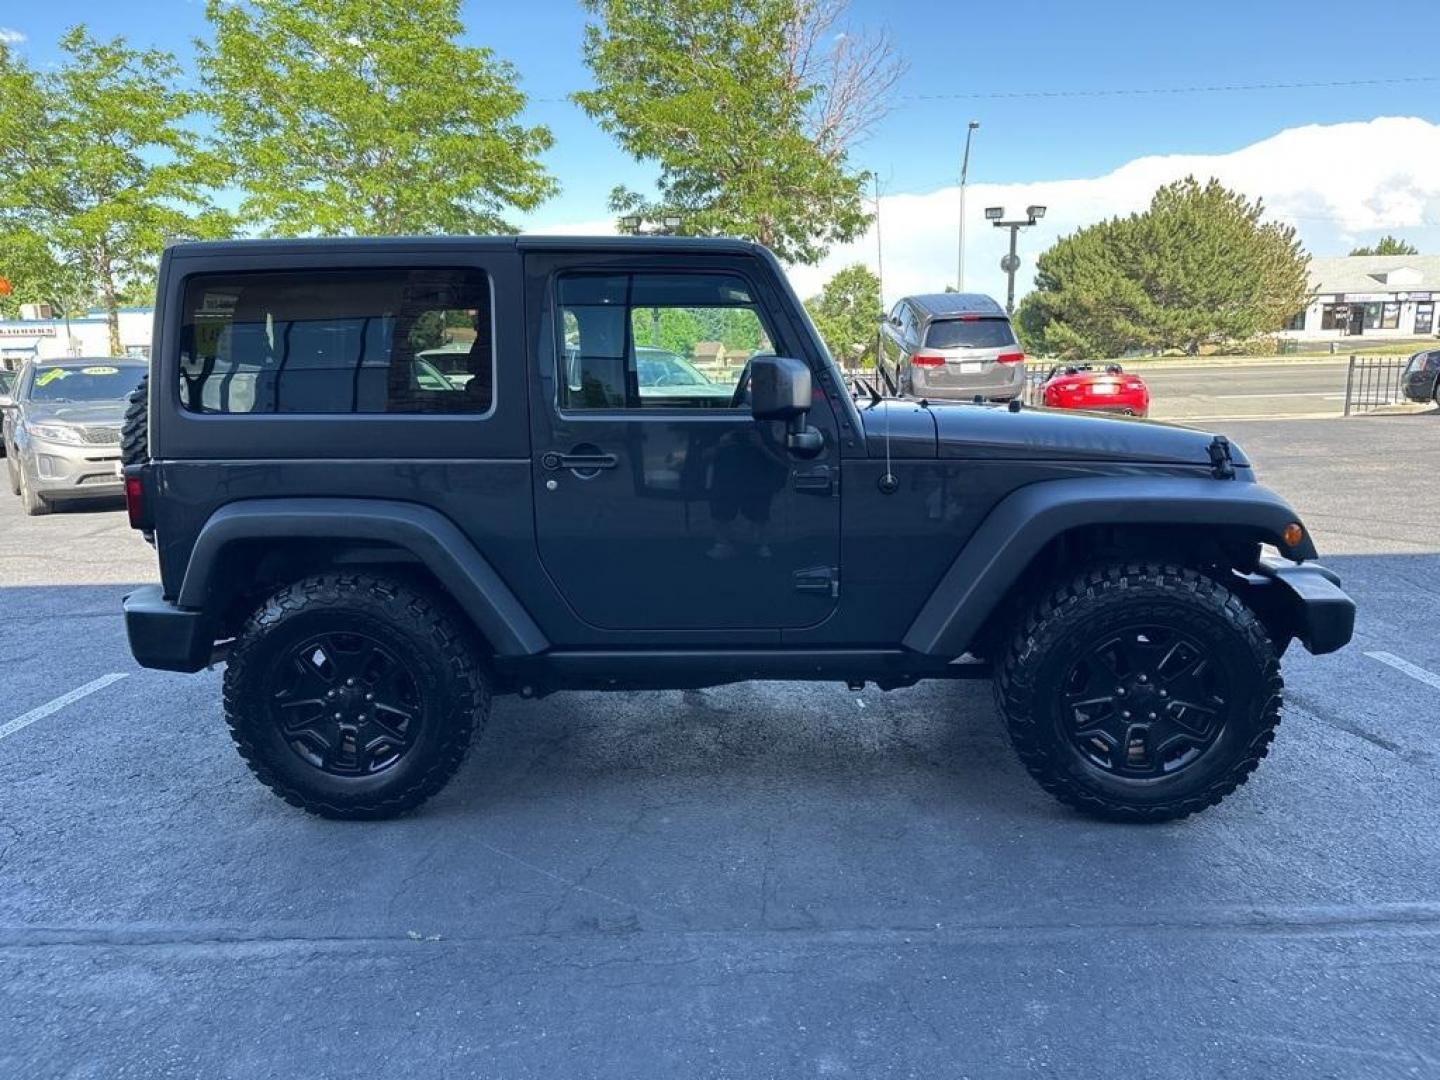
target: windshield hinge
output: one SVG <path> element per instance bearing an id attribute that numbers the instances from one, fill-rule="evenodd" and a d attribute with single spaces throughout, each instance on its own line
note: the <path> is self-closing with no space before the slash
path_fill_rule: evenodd
<path id="1" fill-rule="evenodd" d="M 1235 475 L 1235 469 L 1232 457 L 1230 444 L 1226 437 L 1217 435 L 1209 445 L 1208 450 L 1212 472 L 1217 479 L 1233 479 Z"/>

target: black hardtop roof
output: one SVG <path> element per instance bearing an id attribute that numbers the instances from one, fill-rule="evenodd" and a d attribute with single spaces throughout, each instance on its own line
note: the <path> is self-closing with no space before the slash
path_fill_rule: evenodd
<path id="1" fill-rule="evenodd" d="M 986 294 L 946 292 L 912 296 L 907 299 L 924 313 L 935 318 L 951 317 L 969 314 L 1005 318 L 1005 311 L 999 303 Z"/>
<path id="2" fill-rule="evenodd" d="M 495 250 L 499 249 L 608 251 L 691 252 L 754 254 L 765 249 L 751 242 L 732 238 L 648 236 L 575 236 L 521 234 L 504 236 L 319 237 L 301 238 L 275 238 L 177 242 L 166 249 L 174 257 L 310 253 L 324 249 L 340 251 Z"/>

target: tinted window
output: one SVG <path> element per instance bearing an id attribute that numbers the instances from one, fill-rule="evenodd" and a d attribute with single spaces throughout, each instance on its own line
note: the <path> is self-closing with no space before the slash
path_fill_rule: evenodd
<path id="1" fill-rule="evenodd" d="M 559 354 L 562 358 L 559 403 L 565 409 L 664 407 L 732 408 L 736 383 L 750 356 L 773 351 L 772 338 L 744 279 L 726 274 L 635 274 L 575 274 L 562 277 L 557 285 Z"/>
<path id="2" fill-rule="evenodd" d="M 80 365 L 37 366 L 31 379 L 28 398 L 33 402 L 116 402 L 124 400 L 138 384 L 145 370 L 142 366 L 131 364 L 113 364 L 102 360 Z"/>
<path id="3" fill-rule="evenodd" d="M 15 373 L 7 370 L 0 370 L 0 394 L 9 394 L 13 386 L 15 379 Z"/>
<path id="4" fill-rule="evenodd" d="M 957 319 L 932 322 L 927 331 L 925 345 L 935 348 L 999 348 L 1016 344 L 1016 339 L 1008 321 L 1001 318 L 982 318 L 970 320 Z"/>
<path id="5" fill-rule="evenodd" d="M 194 412 L 245 413 L 471 414 L 488 412 L 492 403 L 494 371 L 489 283 L 483 272 L 467 269 L 418 269 L 263 273 L 197 277 L 187 282 L 181 340 L 180 391 L 183 407 Z"/>

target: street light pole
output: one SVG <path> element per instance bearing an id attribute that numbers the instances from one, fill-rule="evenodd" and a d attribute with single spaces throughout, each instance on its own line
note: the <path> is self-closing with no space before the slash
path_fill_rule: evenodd
<path id="1" fill-rule="evenodd" d="M 1014 314 L 1015 274 L 1021 264 L 1017 251 L 1018 231 L 1022 228 L 1034 226 L 1045 215 L 1047 207 L 1040 205 L 1029 205 L 1026 210 L 1026 219 L 1020 220 L 1004 221 L 1004 207 L 991 207 L 986 209 L 985 216 L 996 228 L 1008 228 L 1010 232 L 1009 252 L 1001 261 L 1001 268 L 1007 275 L 1007 314 Z"/>
<path id="2" fill-rule="evenodd" d="M 968 164 L 973 133 L 980 127 L 979 121 L 971 120 L 968 124 L 960 174 L 959 197 L 959 221 L 957 239 L 957 292 L 964 292 L 964 237 L 966 190 L 968 175 Z"/>

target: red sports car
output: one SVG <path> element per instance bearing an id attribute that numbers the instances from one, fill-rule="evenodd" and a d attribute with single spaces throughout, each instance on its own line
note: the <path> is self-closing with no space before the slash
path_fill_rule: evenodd
<path id="1" fill-rule="evenodd" d="M 1149 391 L 1142 379 L 1135 375 L 1125 373 L 1120 365 L 1113 364 L 1097 371 L 1089 365 L 1058 365 L 1050 371 L 1040 387 L 1043 405 L 1047 407 L 1109 412 L 1143 417 L 1148 415 Z"/>

